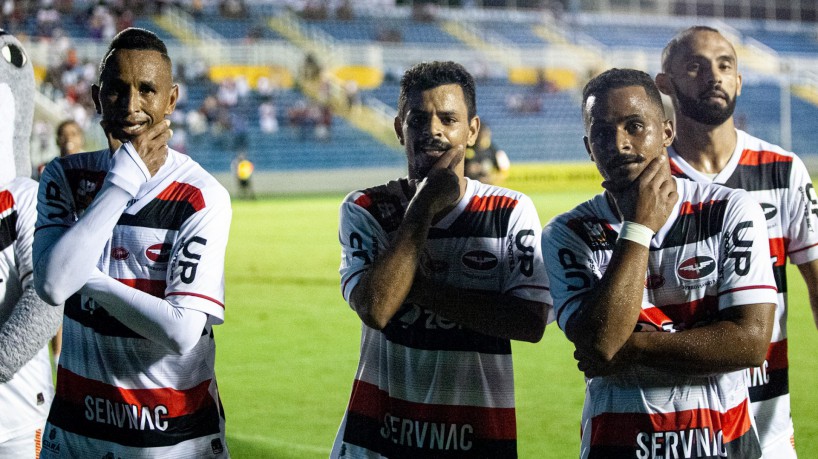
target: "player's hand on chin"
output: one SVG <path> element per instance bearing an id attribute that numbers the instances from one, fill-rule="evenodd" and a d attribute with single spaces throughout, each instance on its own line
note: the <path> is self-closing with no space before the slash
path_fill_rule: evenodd
<path id="1" fill-rule="evenodd" d="M 455 170 L 458 164 L 462 162 L 465 154 L 465 148 L 462 144 L 449 149 L 437 160 L 425 178 L 419 183 L 416 198 L 427 204 L 431 214 L 435 215 L 456 203 L 460 196 L 460 179 Z"/>
<path id="2" fill-rule="evenodd" d="M 170 128 L 170 120 L 162 119 L 161 121 L 151 126 L 146 130 L 135 137 L 129 140 L 137 153 L 138 153 L 151 175 L 154 176 L 161 166 L 164 165 L 168 152 L 168 142 L 174 133 Z M 116 138 L 103 120 L 101 124 L 106 134 L 111 151 L 115 151 L 121 147 L 124 142 L 120 139 Z"/>

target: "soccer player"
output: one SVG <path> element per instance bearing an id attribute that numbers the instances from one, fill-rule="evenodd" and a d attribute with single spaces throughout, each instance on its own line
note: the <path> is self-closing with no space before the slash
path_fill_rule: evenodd
<path id="1" fill-rule="evenodd" d="M 805 166 L 795 154 L 736 129 L 733 116 L 737 96 L 741 93 L 742 76 L 738 71 L 737 56 L 732 44 L 715 29 L 697 26 L 681 32 L 665 47 L 662 58 L 662 72 L 655 78 L 660 90 L 672 97 L 678 130 L 677 137 L 668 149 L 672 174 L 703 183 L 717 183 L 733 188 L 745 189 L 764 209 L 770 239 L 770 251 L 778 290 L 776 324 L 764 362 L 759 366 L 745 370 L 754 414 L 765 457 L 796 458 L 789 395 L 786 322 L 787 308 L 786 259 L 797 265 L 806 283 L 814 317 L 818 325 L 818 198 Z"/>
<path id="2" fill-rule="evenodd" d="M 339 238 L 342 245 L 341 282 L 343 296 L 363 322 L 360 360 L 348 406 L 331 453 L 331 458 L 392 457 L 516 457 L 516 423 L 510 339 L 539 342 L 546 324 L 545 275 L 541 256 L 539 219 L 531 200 L 521 193 L 464 178 L 464 150 L 474 143 L 481 124 L 476 112 L 474 80 L 461 65 L 451 62 L 433 62 L 414 65 L 402 77 L 394 130 L 407 155 L 409 177 L 349 194 L 341 206 Z"/>
<path id="3" fill-rule="evenodd" d="M 37 184 L 30 177 L 29 143 L 34 111 L 33 96 L 34 86 L 34 73 L 25 51 L 17 39 L 0 28 L 0 48 L 5 58 L 0 60 L 0 116 L 5 124 L 0 129 L 0 458 L 36 458 L 39 453 L 40 439 L 54 391 L 47 343 L 57 330 L 62 317 L 62 308 L 49 306 L 39 298 L 33 287 L 32 264 L 32 242 L 36 217 Z"/>
<path id="4" fill-rule="evenodd" d="M 227 457 L 223 415 L 214 371 L 215 349 L 213 327 L 224 321 L 223 265 L 231 213 L 228 191 L 187 156 L 166 147 L 172 133 L 165 117 L 173 112 L 179 92 L 171 77 L 171 62 L 164 43 L 147 29 L 129 28 L 115 36 L 100 66 L 99 84 L 91 89 L 110 148 L 55 159 L 45 169 L 39 188 L 37 226 L 34 239 L 35 284 L 40 295 L 51 304 L 65 303 L 64 346 L 59 365 L 56 393 L 44 435 L 42 457 Z"/>
<path id="5" fill-rule="evenodd" d="M 760 449 L 750 412 L 748 395 L 742 369 L 760 364 L 772 331 L 776 295 L 762 210 L 745 191 L 672 178 L 665 150 L 674 137 L 673 125 L 664 115 L 660 93 L 649 75 L 635 70 L 612 69 L 591 80 L 584 89 L 582 107 L 586 131 L 585 146 L 603 178 L 604 192 L 553 220 L 543 232 L 543 253 L 558 324 L 576 347 L 575 356 L 587 378 L 585 405 L 582 416 L 581 457 L 728 457 L 745 459 L 760 458 Z"/>

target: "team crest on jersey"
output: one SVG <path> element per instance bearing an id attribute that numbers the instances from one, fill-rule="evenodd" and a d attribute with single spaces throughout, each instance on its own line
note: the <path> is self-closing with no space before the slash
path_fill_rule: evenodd
<path id="1" fill-rule="evenodd" d="M 567 227 L 574 231 L 593 251 L 603 250 L 612 250 L 617 236 L 606 221 L 592 216 L 585 216 L 572 219 L 567 222 Z"/>
<path id="2" fill-rule="evenodd" d="M 646 277 L 645 281 L 645 285 L 646 289 L 657 289 L 662 287 L 665 283 L 665 277 L 661 274 L 651 274 Z"/>
<path id="3" fill-rule="evenodd" d="M 129 251 L 123 247 L 115 247 L 111 249 L 111 257 L 115 260 L 119 261 L 123 261 L 127 259 L 130 255 Z"/>
<path id="4" fill-rule="evenodd" d="M 678 276 L 682 279 L 695 281 L 706 277 L 715 271 L 716 267 L 716 262 L 713 258 L 706 256 L 694 256 L 683 261 L 679 266 L 677 270 Z"/>
<path id="5" fill-rule="evenodd" d="M 475 270 L 486 271 L 494 269 L 498 264 L 498 258 L 493 254 L 487 251 L 481 250 L 474 250 L 466 253 L 462 256 L 461 260 L 464 266 Z"/>

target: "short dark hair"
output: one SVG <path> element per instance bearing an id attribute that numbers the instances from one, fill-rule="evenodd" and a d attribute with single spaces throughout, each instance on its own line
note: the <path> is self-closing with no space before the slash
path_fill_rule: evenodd
<path id="1" fill-rule="evenodd" d="M 461 87 L 465 98 L 469 121 L 476 115 L 475 81 L 471 74 L 460 64 L 450 61 L 435 61 L 416 64 L 405 72 L 400 83 L 400 91 L 398 101 L 398 117 L 404 116 L 409 95 L 415 91 L 420 92 L 449 84 L 456 84 Z"/>
<path id="2" fill-rule="evenodd" d="M 720 31 L 712 27 L 701 25 L 692 26 L 676 34 L 663 49 L 661 63 L 662 72 L 666 73 L 670 71 L 670 66 L 673 58 L 678 53 L 679 49 L 694 33 L 701 32 L 712 32 L 721 35 Z"/>
<path id="3" fill-rule="evenodd" d="M 653 79 L 645 72 L 633 69 L 624 69 L 614 68 L 604 72 L 590 80 L 583 89 L 582 102 L 582 108 L 583 118 L 585 121 L 586 106 L 588 99 L 594 95 L 597 99 L 612 90 L 626 87 L 637 86 L 643 87 L 649 98 L 662 114 L 664 111 L 664 107 L 661 95 Z"/>
<path id="4" fill-rule="evenodd" d="M 73 119 L 66 119 L 58 124 L 55 131 L 56 136 L 59 136 L 64 128 L 69 125 L 75 125 L 81 129 L 81 127 L 78 122 Z"/>
<path id="5" fill-rule="evenodd" d="M 99 71 L 100 79 L 104 72 L 108 58 L 117 50 L 135 50 L 156 51 L 160 53 L 170 66 L 171 62 L 165 43 L 154 33 L 146 29 L 131 27 L 123 30 L 114 37 L 107 51 L 100 64 Z"/>

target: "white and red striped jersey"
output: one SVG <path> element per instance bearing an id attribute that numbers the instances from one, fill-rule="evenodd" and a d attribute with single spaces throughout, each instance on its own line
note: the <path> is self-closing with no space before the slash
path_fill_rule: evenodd
<path id="1" fill-rule="evenodd" d="M 174 306 L 201 311 L 209 316 L 197 345 L 189 352 L 175 355 L 159 344 L 143 337 L 109 314 L 95 299 L 78 293 L 66 300 L 63 328 L 63 349 L 59 363 L 56 393 L 43 440 L 42 457 L 227 457 L 223 416 L 214 369 L 215 345 L 212 327 L 224 321 L 224 256 L 231 216 L 229 196 L 223 186 L 187 156 L 170 149 L 166 164 L 144 185 L 122 213 L 96 266 L 105 274 L 129 286 L 171 302 Z M 37 231 L 50 227 L 68 228 L 87 209 L 101 188 L 112 163 L 111 152 L 107 150 L 72 155 L 52 161 L 43 172 L 39 189 Z"/>
<path id="2" fill-rule="evenodd" d="M 762 445 L 775 443 L 783 436 L 791 437 L 793 433 L 789 394 L 787 342 L 787 294 L 786 261 L 789 256 L 791 262 L 797 265 L 818 259 L 818 199 L 807 170 L 802 161 L 794 154 L 737 129 L 737 145 L 727 165 L 711 180 L 692 167 L 671 147 L 668 151 L 673 175 L 705 183 L 711 182 L 746 190 L 761 205 L 766 217 L 770 243 L 770 250 L 778 293 L 776 323 L 765 362 L 761 367 L 745 370 L 754 413 Z"/>
<path id="3" fill-rule="evenodd" d="M 0 318 L 7 318 L 21 297 L 24 289 L 32 285 L 32 244 L 36 214 L 37 183 L 30 179 L 19 177 L 0 189 Z M 54 392 L 48 346 L 44 346 L 34 357 L 15 373 L 12 379 L 5 383 L 0 383 L 0 443 L 23 434 L 43 427 Z"/>
<path id="4" fill-rule="evenodd" d="M 776 292 L 772 270 L 768 261 L 767 233 L 762 211 L 746 192 L 713 185 L 705 185 L 675 178 L 679 197 L 669 219 L 652 240 L 641 313 L 636 332 L 677 332 L 715 321 L 720 311 L 737 305 L 776 302 Z M 747 459 L 760 457 L 760 450 L 750 411 L 748 391 L 741 371 L 705 376 L 679 376 L 648 366 L 635 366 L 614 375 L 588 379 L 582 419 L 581 457 L 677 457 L 682 458 L 731 457 Z M 558 323 L 562 330 L 579 309 L 587 295 L 596 287 L 610 262 L 621 224 L 603 192 L 572 210 L 555 218 L 543 231 L 543 252 Z"/>
<path id="5" fill-rule="evenodd" d="M 516 457 L 516 423 L 513 372 L 510 341 L 478 333 L 414 304 L 406 303 L 381 332 L 362 324 L 361 354 L 350 400 L 330 457 L 337 458 L 481 457 L 504 458 Z M 538 302 L 545 302 L 545 274 L 541 259 L 539 218 L 531 200 L 521 193 L 469 180 L 464 197 L 452 211 L 430 228 L 421 260 L 422 269 L 431 280 L 465 289 L 476 289 L 513 295 Z M 340 213 L 340 241 L 342 245 L 341 282 L 343 296 L 348 301 L 352 291 L 381 251 L 388 250 L 414 192 L 405 178 L 378 187 L 351 193 L 343 202 Z"/>

